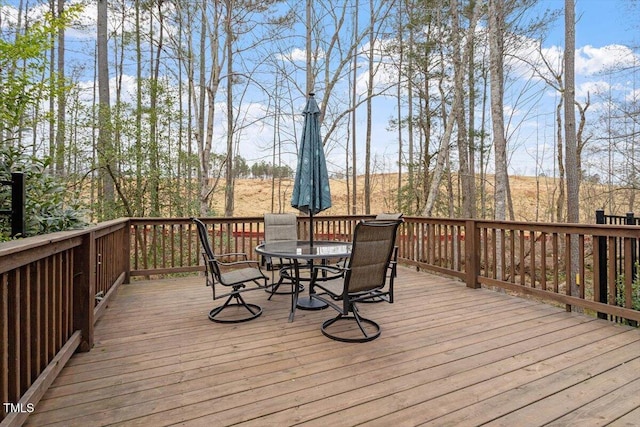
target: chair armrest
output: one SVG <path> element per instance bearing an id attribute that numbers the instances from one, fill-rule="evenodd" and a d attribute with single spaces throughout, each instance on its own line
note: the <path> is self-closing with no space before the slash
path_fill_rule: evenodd
<path id="1" fill-rule="evenodd" d="M 318 271 L 321 271 L 323 275 L 323 279 L 329 280 L 333 278 L 341 277 L 348 269 L 347 267 L 338 265 L 313 265 L 313 274 L 317 275 Z M 326 275 L 330 273 L 335 276 L 330 277 Z"/>
<path id="2" fill-rule="evenodd" d="M 343 278 L 345 273 L 350 269 L 346 267 L 341 267 L 321 265 L 317 266 L 313 266 L 309 288 L 310 295 L 314 295 L 318 293 L 315 290 L 316 287 L 322 290 L 318 294 L 326 294 L 331 300 L 337 300 L 340 298 L 340 294 L 331 289 L 327 282 L 337 279 Z M 323 277 L 318 277 L 320 272 Z M 324 299 L 328 304 L 328 300 Z"/>
<path id="3" fill-rule="evenodd" d="M 345 267 L 324 265 L 314 265 L 311 274 L 311 283 L 318 282 L 327 281 L 342 278 L 349 268 Z M 320 278 L 318 273 L 323 274 Z"/>
<path id="4" fill-rule="evenodd" d="M 222 254 L 215 254 L 214 257 L 217 261 L 222 263 L 224 261 L 220 261 L 220 259 L 222 259 L 234 257 L 238 258 L 238 257 L 242 258 L 242 262 L 248 260 L 248 255 L 245 253 L 224 253 Z"/>
<path id="5" fill-rule="evenodd" d="M 248 266 L 259 268 L 260 268 L 259 262 L 258 261 L 250 260 L 241 260 L 243 261 L 238 261 L 226 262 L 216 261 L 222 266 L 227 267 Z"/>
<path id="6" fill-rule="evenodd" d="M 240 266 L 243 265 L 250 266 L 254 266 L 260 269 L 260 265 L 258 261 L 252 260 L 248 260 L 247 253 L 230 253 L 215 255 L 213 259 L 209 259 L 203 252 L 203 256 L 206 262 L 215 262 L 220 265 L 226 267 Z M 226 257 L 241 257 L 244 259 L 237 261 L 231 261 L 225 262 L 220 259 Z"/>

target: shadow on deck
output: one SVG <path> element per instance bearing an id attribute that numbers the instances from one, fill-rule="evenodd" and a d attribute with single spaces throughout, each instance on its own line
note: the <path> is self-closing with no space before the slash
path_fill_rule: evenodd
<path id="1" fill-rule="evenodd" d="M 320 333 L 320 324 L 335 312 L 298 310 L 294 323 L 287 323 L 289 296 L 278 296 L 267 302 L 264 292 L 246 293 L 247 299 L 263 305 L 263 316 L 248 323 L 232 325 L 210 323 L 206 315 L 214 303 L 202 277 L 139 282 L 124 286 L 96 326 L 94 350 L 74 356 L 28 418 L 26 425 L 102 425 L 113 424 L 154 426 L 174 424 L 283 426 L 301 423 L 324 426 L 379 425 L 519 425 L 638 425 L 640 418 L 640 331 L 535 302 L 483 289 L 469 289 L 457 281 L 401 267 L 397 281 L 396 304 L 364 304 L 361 311 L 382 325 L 382 337 L 366 344 L 348 344 L 331 341 Z"/>

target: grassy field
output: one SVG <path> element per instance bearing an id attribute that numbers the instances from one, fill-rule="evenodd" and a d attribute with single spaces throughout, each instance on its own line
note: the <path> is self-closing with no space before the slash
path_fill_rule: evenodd
<path id="1" fill-rule="evenodd" d="M 555 206 L 558 193 L 557 182 L 554 178 L 512 176 L 510 180 L 515 219 L 523 221 L 555 222 Z M 245 179 L 236 181 L 235 200 L 235 216 L 259 216 L 267 212 L 299 212 L 290 206 L 290 202 L 293 185 L 293 180 L 284 181 L 274 190 L 275 196 L 272 204 L 272 184 L 270 180 Z M 607 213 L 622 215 L 633 210 L 640 216 L 640 206 L 636 203 L 631 203 L 634 197 L 630 190 L 617 188 L 610 191 L 606 186 L 592 183 L 583 183 L 581 190 L 581 209 L 580 218 L 582 223 L 595 223 L 595 210 L 601 208 Z M 396 211 L 395 192 L 398 177 L 394 174 L 378 174 L 371 178 L 371 213 Z M 345 180 L 331 180 L 331 187 L 333 207 L 322 214 L 335 215 L 343 215 L 348 213 L 348 192 Z M 488 178 L 486 206 L 488 210 L 487 217 L 492 217 L 491 208 L 493 204 L 493 177 Z M 364 213 L 363 191 L 364 187 L 364 178 L 360 177 L 357 185 L 359 196 L 357 212 Z M 223 212 L 224 197 L 217 197 L 214 205 L 217 212 Z M 446 187 L 442 187 L 442 203 L 446 203 Z"/>

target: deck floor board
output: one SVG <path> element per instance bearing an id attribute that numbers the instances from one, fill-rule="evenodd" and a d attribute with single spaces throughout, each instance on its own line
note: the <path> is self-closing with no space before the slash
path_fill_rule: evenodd
<path id="1" fill-rule="evenodd" d="M 199 277 L 136 282 L 123 286 L 95 327 L 95 346 L 90 353 L 75 354 L 29 417 L 26 425 L 94 426 L 229 425 L 263 426 L 302 425 L 332 426 L 473 425 L 640 425 L 640 331 L 530 300 L 484 289 L 468 289 L 461 282 L 401 267 L 397 281 L 395 304 L 365 304 L 360 311 L 382 324 L 382 337 L 366 344 L 348 344 L 331 341 L 320 333 L 320 323 L 334 314 L 329 311 L 297 311 L 294 323 L 287 323 L 290 297 L 274 296 L 270 302 L 262 291 L 245 293 L 247 300 L 263 305 L 263 316 L 250 322 L 231 325 L 211 323 L 206 316 L 213 305 L 210 290 Z"/>

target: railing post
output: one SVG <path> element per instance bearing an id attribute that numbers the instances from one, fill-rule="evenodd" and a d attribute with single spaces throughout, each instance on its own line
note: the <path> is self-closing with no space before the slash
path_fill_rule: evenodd
<path id="1" fill-rule="evenodd" d="M 465 259 L 466 281 L 467 288 L 480 288 L 480 285 L 478 281 L 480 260 L 480 256 L 479 252 L 481 247 L 480 240 L 480 231 L 477 229 L 475 220 L 471 219 L 465 221 Z"/>
<path id="2" fill-rule="evenodd" d="M 0 181 L 0 185 L 6 185 L 11 187 L 11 209 L 5 210 L 1 210 L 0 214 L 9 216 L 11 223 L 11 236 L 14 237 L 16 236 L 25 237 L 26 228 L 25 219 L 25 182 L 24 173 L 17 172 L 11 173 L 11 180 L 7 181 L 4 180 Z"/>
<path id="3" fill-rule="evenodd" d="M 127 224 L 124 230 L 123 237 L 122 245 L 123 251 L 123 259 L 125 274 L 124 282 L 122 283 L 128 284 L 130 283 L 131 271 L 131 255 L 133 246 L 132 235 L 134 239 L 136 235 L 131 233 L 131 229 L 132 227 L 130 218 L 127 219 Z"/>
<path id="4" fill-rule="evenodd" d="M 94 315 L 95 299 L 96 279 L 95 275 L 96 269 L 96 256 L 95 237 L 93 231 L 88 231 L 83 237 L 82 244 L 74 249 L 74 277 L 73 296 L 75 311 L 73 318 L 74 324 L 74 330 L 80 330 L 82 334 L 82 340 L 79 346 L 79 351 L 84 352 L 88 351 L 93 347 L 94 333 Z"/>
<path id="5" fill-rule="evenodd" d="M 607 239 L 603 236 L 596 236 L 598 248 L 598 258 L 594 261 L 598 263 L 598 276 L 599 302 L 607 305 L 608 299 L 607 268 Z M 605 210 L 599 209 L 596 212 L 596 224 L 604 224 L 606 223 L 604 211 Z M 608 317 L 606 313 L 598 312 L 598 318 L 605 319 Z"/>
<path id="6" fill-rule="evenodd" d="M 633 238 L 629 238 L 630 242 L 631 248 L 630 247 L 631 267 L 632 281 L 635 281 L 637 277 L 637 272 L 635 266 L 638 258 L 637 253 L 637 239 Z M 627 212 L 625 220 L 625 225 L 630 225 L 632 226 L 636 224 L 636 221 L 633 212 Z"/>
<path id="7" fill-rule="evenodd" d="M 12 231 L 12 236 L 21 235 L 19 236 L 24 237 L 26 227 L 25 224 L 25 182 L 24 173 L 11 173 L 12 185 L 12 209 L 11 215 Z"/>

